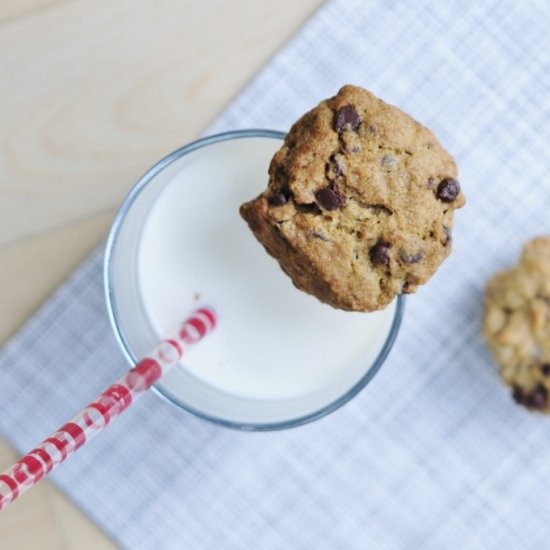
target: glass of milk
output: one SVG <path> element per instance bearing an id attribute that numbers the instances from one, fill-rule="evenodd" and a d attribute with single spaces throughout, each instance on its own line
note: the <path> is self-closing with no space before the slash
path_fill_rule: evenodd
<path id="1" fill-rule="evenodd" d="M 384 362 L 397 336 L 405 301 L 398 297 L 385 310 L 371 313 L 351 313 L 337 310 L 298 290 L 256 240 L 239 214 L 239 205 L 260 193 L 267 186 L 267 170 L 272 156 L 281 145 L 284 133 L 262 130 L 247 130 L 230 132 L 201 139 L 173 152 L 150 169 L 137 183 L 124 202 L 116 218 L 108 240 L 105 263 L 105 283 L 107 304 L 112 326 L 124 355 L 132 365 L 165 335 L 170 333 L 192 310 L 205 304 L 214 308 L 220 318 L 216 330 L 153 388 L 155 392 L 176 406 L 217 424 L 247 430 L 265 430 L 291 427 L 315 420 L 340 407 L 366 386 Z"/>

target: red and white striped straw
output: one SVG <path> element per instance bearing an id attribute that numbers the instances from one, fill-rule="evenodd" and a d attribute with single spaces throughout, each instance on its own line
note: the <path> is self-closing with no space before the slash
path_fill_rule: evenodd
<path id="1" fill-rule="evenodd" d="M 21 459 L 12 467 L 0 475 L 0 510 L 33 486 L 105 427 L 128 407 L 177 363 L 191 345 L 195 344 L 215 328 L 216 322 L 215 312 L 208 308 L 203 308 L 196 311 L 185 321 L 176 335 L 163 341 L 146 357 L 72 419 Z"/>

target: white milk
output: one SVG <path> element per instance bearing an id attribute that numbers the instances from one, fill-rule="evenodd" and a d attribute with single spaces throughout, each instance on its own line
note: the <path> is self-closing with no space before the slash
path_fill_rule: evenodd
<path id="1" fill-rule="evenodd" d="M 295 288 L 290 280 L 256 240 L 239 214 L 239 205 L 260 193 L 266 187 L 269 159 L 281 144 L 278 139 L 255 137 L 215 143 L 188 155 L 153 205 L 142 231 L 138 256 L 138 281 L 144 307 L 154 330 L 159 336 L 166 334 L 183 319 L 186 313 L 201 305 L 212 305 L 219 314 L 219 324 L 214 334 L 192 351 L 182 367 L 214 389 L 226 394 L 261 400 L 296 399 L 319 391 L 328 400 L 336 399 L 362 377 L 379 353 L 388 335 L 395 311 L 395 302 L 384 311 L 367 314 L 337 311 Z"/>

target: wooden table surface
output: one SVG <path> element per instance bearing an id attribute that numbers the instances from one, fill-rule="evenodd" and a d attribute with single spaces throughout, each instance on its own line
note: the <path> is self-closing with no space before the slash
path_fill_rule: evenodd
<path id="1" fill-rule="evenodd" d="M 156 0 L 0 0 L 0 254 L 0 344 L 6 341 L 80 261 L 105 237 L 117 207 L 133 183 L 157 159 L 197 136 L 320 4 L 322 0 L 280 0 L 273 2 L 250 0 Z M 114 549 L 114 544 L 46 480 L 0 514 L 0 549 Z M 7 443 L 0 438 L 0 472 L 17 458 Z"/>

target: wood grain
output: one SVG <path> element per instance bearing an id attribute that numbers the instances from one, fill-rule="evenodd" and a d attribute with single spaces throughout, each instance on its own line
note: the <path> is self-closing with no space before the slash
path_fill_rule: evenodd
<path id="1" fill-rule="evenodd" d="M 203 4 L 166 0 L 152 2 L 129 0 L 80 0 L 6 25 L 0 35 L 0 91 L 3 102 L 0 131 L 0 244 L 74 221 L 118 204 L 130 186 L 152 162 L 197 135 L 284 40 L 317 2 L 311 0 L 294 4 L 288 0 L 275 3 L 241 0 L 237 3 L 212 0 Z M 15 45 L 18 55 L 9 55 Z"/>
<path id="2" fill-rule="evenodd" d="M 0 245 L 0 342 L 4 342 L 105 235 L 117 205 L 139 175 L 159 157 L 196 136 L 294 32 L 322 0 L 259 2 L 252 0 L 186 0 L 1 0 L 0 5 Z M 110 549 L 116 546 L 48 482 L 44 482 L 0 514 L 0 549 Z M 7 444 L 0 439 L 0 471 L 17 458 Z"/>

